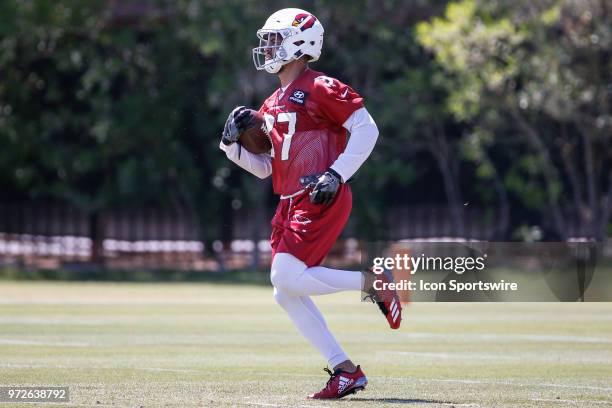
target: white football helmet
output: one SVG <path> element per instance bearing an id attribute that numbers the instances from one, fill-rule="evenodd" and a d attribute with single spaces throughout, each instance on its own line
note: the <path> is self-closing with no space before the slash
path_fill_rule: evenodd
<path id="1" fill-rule="evenodd" d="M 305 55 L 309 56 L 311 62 L 318 60 L 322 50 L 324 29 L 322 25 L 315 16 L 305 10 L 294 8 L 286 8 L 275 12 L 267 19 L 263 27 L 256 32 L 260 40 L 259 47 L 253 48 L 253 60 L 257 70 L 265 70 L 270 73 L 278 73 L 282 66 Z"/>

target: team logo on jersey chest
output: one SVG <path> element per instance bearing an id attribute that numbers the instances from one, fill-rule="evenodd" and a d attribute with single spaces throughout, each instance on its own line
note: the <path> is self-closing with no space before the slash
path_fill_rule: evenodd
<path id="1" fill-rule="evenodd" d="M 307 93 L 301 90 L 294 90 L 292 94 L 288 99 L 290 101 L 300 105 L 303 105 L 308 95 Z"/>

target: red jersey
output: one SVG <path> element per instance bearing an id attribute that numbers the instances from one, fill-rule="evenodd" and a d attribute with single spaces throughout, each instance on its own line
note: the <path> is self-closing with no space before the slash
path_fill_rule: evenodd
<path id="1" fill-rule="evenodd" d="M 323 172 L 329 168 L 344 150 L 346 145 L 347 132 L 342 126 L 353 112 L 363 107 L 363 98 L 351 88 L 336 79 L 326 76 L 322 73 L 306 68 L 287 88 L 283 94 L 280 88 L 266 99 L 259 111 L 264 116 L 269 134 L 272 141 L 272 172 L 274 192 L 281 195 L 290 195 L 302 189 L 298 179 L 302 176 Z"/>

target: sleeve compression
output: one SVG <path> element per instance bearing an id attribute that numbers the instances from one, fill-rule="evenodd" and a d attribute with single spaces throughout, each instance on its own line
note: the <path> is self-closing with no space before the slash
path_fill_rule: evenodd
<path id="1" fill-rule="evenodd" d="M 365 107 L 363 107 L 353 112 L 342 126 L 349 131 L 351 135 L 345 149 L 331 166 L 331 168 L 341 175 L 343 183 L 351 178 L 370 155 L 376 143 L 379 132 L 375 122 Z"/>
<path id="2" fill-rule="evenodd" d="M 228 158 L 242 168 L 262 179 L 269 177 L 272 172 L 272 168 L 271 157 L 266 154 L 254 154 L 241 147 L 236 143 L 227 146 L 221 142 L 219 146 L 221 150 L 223 150 Z M 240 156 L 238 155 L 241 149 Z"/>

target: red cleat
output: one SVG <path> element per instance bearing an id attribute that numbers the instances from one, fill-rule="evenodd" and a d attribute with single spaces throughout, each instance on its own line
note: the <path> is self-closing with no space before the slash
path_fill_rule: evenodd
<path id="1" fill-rule="evenodd" d="M 396 291 L 388 288 L 387 284 L 393 283 L 393 277 L 389 271 L 384 271 L 383 273 L 374 275 L 374 284 L 366 291 L 367 295 L 364 300 L 369 298 L 372 302 L 376 303 L 387 320 L 391 329 L 397 329 L 400 327 L 402 315 L 402 305 Z"/>
<path id="2" fill-rule="evenodd" d="M 347 395 L 356 393 L 357 391 L 364 390 L 367 383 L 367 378 L 361 369 L 359 365 L 354 373 L 350 373 L 338 369 L 332 373 L 328 368 L 323 369 L 331 376 L 325 387 L 320 392 L 307 396 L 311 399 L 337 399 L 342 398 Z"/>

